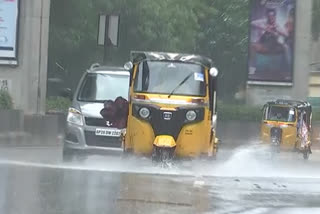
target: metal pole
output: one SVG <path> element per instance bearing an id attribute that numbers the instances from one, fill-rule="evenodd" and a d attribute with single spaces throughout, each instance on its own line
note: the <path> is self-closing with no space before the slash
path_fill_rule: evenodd
<path id="1" fill-rule="evenodd" d="M 107 64 L 108 61 L 109 51 L 110 46 L 109 45 L 110 43 L 108 34 L 109 26 L 109 16 L 106 16 L 105 27 L 105 36 L 104 40 L 105 38 L 104 45 L 104 52 L 103 63 L 106 64 Z"/>

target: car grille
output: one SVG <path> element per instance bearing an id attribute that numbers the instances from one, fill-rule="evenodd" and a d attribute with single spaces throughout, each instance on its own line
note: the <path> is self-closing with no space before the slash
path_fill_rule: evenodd
<path id="1" fill-rule="evenodd" d="M 86 144 L 89 146 L 105 147 L 114 148 L 121 148 L 122 144 L 121 143 L 121 138 L 119 137 L 98 136 L 95 135 L 95 132 L 87 131 L 85 131 Z"/>
<path id="2" fill-rule="evenodd" d="M 106 122 L 103 118 L 97 118 L 85 117 L 85 122 L 87 126 L 96 126 L 103 127 L 107 127 Z"/>

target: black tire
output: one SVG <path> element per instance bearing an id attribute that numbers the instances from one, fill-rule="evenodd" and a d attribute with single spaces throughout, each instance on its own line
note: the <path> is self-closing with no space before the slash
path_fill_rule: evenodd
<path id="1" fill-rule="evenodd" d="M 75 158 L 75 152 L 71 149 L 64 147 L 63 146 L 62 156 L 63 162 L 72 162 Z"/>
<path id="2" fill-rule="evenodd" d="M 152 156 L 151 159 L 152 157 L 152 162 L 159 162 L 159 156 L 158 152 L 159 154 L 158 148 L 154 147 L 153 148 Z"/>
<path id="3" fill-rule="evenodd" d="M 132 150 L 123 150 L 123 152 L 121 156 L 123 159 L 127 159 L 133 156 L 132 154 L 133 154 Z"/>
<path id="4" fill-rule="evenodd" d="M 309 149 L 305 149 L 303 152 L 303 156 L 304 160 L 308 160 L 310 155 Z"/>
<path id="5" fill-rule="evenodd" d="M 172 159 L 171 154 L 170 156 L 170 151 L 167 149 L 162 149 L 162 151 L 160 151 L 160 157 L 159 155 L 160 161 L 165 163 L 171 161 Z"/>
<path id="6" fill-rule="evenodd" d="M 174 158 L 174 152 L 175 148 L 162 148 L 154 147 L 153 150 L 152 157 L 152 161 L 154 162 L 161 163 L 162 166 L 169 165 L 171 164 Z"/>

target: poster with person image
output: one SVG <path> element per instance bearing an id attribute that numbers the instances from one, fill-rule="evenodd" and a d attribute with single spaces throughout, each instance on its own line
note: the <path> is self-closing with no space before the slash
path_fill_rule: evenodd
<path id="1" fill-rule="evenodd" d="M 296 0 L 251 0 L 250 34 L 249 44 L 248 81 L 271 82 L 279 82 L 292 83 L 293 79 L 294 42 L 295 26 L 295 18 Z"/>

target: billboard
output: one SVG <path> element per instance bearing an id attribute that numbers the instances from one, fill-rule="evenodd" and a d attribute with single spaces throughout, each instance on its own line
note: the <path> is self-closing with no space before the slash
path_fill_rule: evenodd
<path id="1" fill-rule="evenodd" d="M 248 76 L 248 81 L 263 82 L 264 84 L 268 84 L 268 82 L 279 83 L 292 83 L 293 79 L 294 48 L 295 22 L 295 16 L 296 0 L 251 0 L 251 8 L 249 42 Z"/>
<path id="2" fill-rule="evenodd" d="M 19 5 L 19 0 L 0 0 L 0 60 L 3 62 L 1 63 L 6 62 L 5 64 L 16 64 L 17 58 L 17 36 Z"/>

